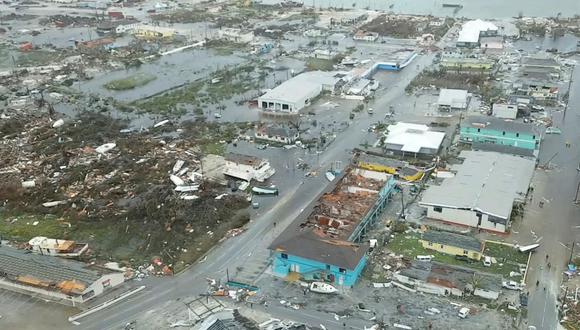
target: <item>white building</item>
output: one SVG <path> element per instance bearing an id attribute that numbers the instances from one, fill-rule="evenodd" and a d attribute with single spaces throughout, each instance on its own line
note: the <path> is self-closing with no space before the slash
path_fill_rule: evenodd
<path id="1" fill-rule="evenodd" d="M 441 89 L 438 100 L 437 104 L 440 111 L 463 110 L 467 109 L 469 99 L 467 90 L 451 89 Z"/>
<path id="2" fill-rule="evenodd" d="M 390 152 L 397 153 L 407 154 L 415 156 L 422 155 L 435 155 L 439 152 L 442 142 L 445 137 L 445 133 L 443 132 L 431 131 L 427 125 L 415 124 L 400 122 L 394 125 L 389 125 L 388 130 L 388 134 L 385 140 L 385 149 Z"/>
<path id="3" fill-rule="evenodd" d="M 528 189 L 535 167 L 535 160 L 527 158 L 494 152 L 478 151 L 462 151 L 459 157 L 465 159 L 462 164 L 452 166 L 451 170 L 456 174 L 453 178 L 445 179 L 441 185 L 430 187 L 424 194 L 419 204 L 427 210 L 427 218 L 495 232 L 504 233 L 509 230 L 511 215 L 514 203 L 521 203 L 525 201 Z"/>
<path id="4" fill-rule="evenodd" d="M 298 130 L 293 128 L 276 125 L 264 125 L 256 129 L 255 138 L 257 139 L 270 141 L 283 144 L 291 144 L 295 143 L 298 139 L 300 135 Z"/>
<path id="5" fill-rule="evenodd" d="M 478 20 L 469 21 L 464 24 L 459 34 L 458 39 L 456 44 L 458 48 L 459 47 L 475 48 L 480 46 L 480 37 L 485 36 L 496 36 L 498 32 L 498 28 L 495 24 L 477 19 Z"/>
<path id="6" fill-rule="evenodd" d="M 81 262 L 54 257 L 32 254 L 29 251 L 0 246 L 0 287 L 10 290 L 27 293 L 36 296 L 40 295 L 45 298 L 59 301 L 65 303 L 76 304 L 83 303 L 123 283 L 125 278 L 123 273 L 113 271 L 92 265 L 87 265 Z"/>
<path id="7" fill-rule="evenodd" d="M 377 41 L 379 37 L 379 34 L 375 32 L 371 32 L 362 30 L 358 30 L 354 35 L 353 38 L 354 40 L 372 42 Z"/>
<path id="8" fill-rule="evenodd" d="M 303 108 L 309 106 L 312 100 L 321 94 L 323 90 L 333 91 L 336 85 L 341 78 L 336 75 L 338 73 L 317 71 L 313 71 L 303 73 L 286 81 L 258 98 L 258 107 L 266 111 L 289 113 L 297 113 Z"/>
<path id="9" fill-rule="evenodd" d="M 76 243 L 75 241 L 67 240 L 53 239 L 39 236 L 31 239 L 28 244 L 33 252 L 44 255 L 66 257 L 78 257 L 88 250 L 88 244 L 84 243 Z"/>
<path id="10" fill-rule="evenodd" d="M 492 108 L 492 112 L 494 117 L 506 119 L 516 119 L 518 110 L 518 108 L 516 104 L 503 104 L 495 103 Z"/>
<path id="11" fill-rule="evenodd" d="M 234 153 L 230 153 L 225 156 L 225 162 L 224 175 L 229 176 L 247 181 L 255 180 L 259 182 L 263 182 L 275 174 L 275 169 L 271 167 L 268 160 L 256 157 Z"/>

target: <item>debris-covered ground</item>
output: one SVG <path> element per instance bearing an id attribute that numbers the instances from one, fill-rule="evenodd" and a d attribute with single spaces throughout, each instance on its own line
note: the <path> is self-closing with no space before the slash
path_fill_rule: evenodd
<path id="1" fill-rule="evenodd" d="M 48 121 L 46 117 L 16 115 L 8 120 L 4 120 L 0 132 L 2 143 L 0 162 L 1 183 L 0 198 L 4 201 L 0 216 L 0 232 L 4 238 L 24 241 L 38 235 L 73 239 L 90 243 L 95 257 L 140 263 L 156 256 L 179 269 L 200 256 L 229 230 L 243 225 L 249 219 L 243 210 L 248 206 L 244 195 L 229 195 L 215 198 L 225 192 L 224 188 L 204 179 L 199 158 L 211 151 L 219 153 L 224 143 L 236 137 L 239 130 L 237 126 L 186 122 L 177 127 L 167 124 L 146 132 L 130 132 L 124 122 L 96 113 L 81 113 L 75 120 Z M 184 161 L 179 168 L 174 167 L 178 161 Z M 176 180 L 181 188 L 176 188 Z"/>

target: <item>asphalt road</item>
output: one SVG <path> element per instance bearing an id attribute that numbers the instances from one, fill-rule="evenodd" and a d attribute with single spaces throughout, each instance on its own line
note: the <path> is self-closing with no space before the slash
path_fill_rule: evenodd
<path id="1" fill-rule="evenodd" d="M 297 180 L 282 188 L 284 192 L 271 209 L 253 220 L 249 228 L 244 234 L 228 240 L 207 254 L 207 261 L 195 265 L 186 271 L 172 278 L 158 279 L 154 278 L 138 283 L 148 287 L 144 292 L 112 307 L 79 320 L 83 329 L 119 329 L 142 313 L 158 308 L 167 302 L 178 298 L 196 295 L 205 291 L 207 287 L 206 278 L 225 278 L 226 268 L 230 270 L 243 266 L 247 259 L 256 253 L 264 253 L 276 235 L 304 210 L 328 185 L 323 174 L 318 177 L 306 180 L 304 184 Z M 339 134 L 337 138 L 319 158 L 321 168 L 328 167 L 334 160 L 339 160 L 346 164 L 350 158 L 350 151 L 368 136 L 367 128 L 373 123 L 382 118 L 389 110 L 387 105 L 403 95 L 405 86 L 426 66 L 430 65 L 433 59 L 433 53 L 419 57 L 408 67 L 398 73 L 398 83 L 390 87 L 383 96 L 378 97 L 373 107 L 375 112 L 373 116 L 364 113 L 358 114 L 347 130 Z M 312 322 L 312 318 L 302 315 L 300 321 Z M 272 226 L 272 219 L 277 219 L 277 227 Z"/>
<path id="2" fill-rule="evenodd" d="M 574 240 L 580 241 L 580 210 L 579 206 L 573 203 L 580 178 L 580 173 L 576 169 L 580 161 L 580 93 L 580 69 L 575 69 L 569 105 L 565 118 L 562 112 L 554 114 L 554 126 L 561 127 L 563 135 L 547 135 L 542 143 L 540 154 L 540 164 L 544 164 L 557 153 L 552 162 L 556 168 L 549 171 L 536 171 L 537 181 L 544 183 L 540 186 L 535 187 L 533 203 L 530 208 L 530 217 L 535 226 L 535 230 L 538 236 L 542 237 L 542 244 L 534 254 L 531 260 L 531 267 L 528 279 L 530 294 L 528 311 L 529 325 L 534 325 L 538 329 L 556 329 L 558 325 L 557 300 L 561 279 L 570 255 L 570 247 Z M 538 204 L 543 197 L 545 201 L 544 207 L 540 208 Z M 572 144 L 570 148 L 564 147 L 567 141 Z M 547 268 L 547 262 L 551 262 L 551 268 Z M 550 256 L 546 262 L 546 255 Z M 536 288 L 536 281 L 540 282 Z"/>

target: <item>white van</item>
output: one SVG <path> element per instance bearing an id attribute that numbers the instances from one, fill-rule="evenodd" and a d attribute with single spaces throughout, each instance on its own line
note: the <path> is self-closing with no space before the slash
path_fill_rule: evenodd
<path id="1" fill-rule="evenodd" d="M 492 260 L 490 256 L 485 256 L 483 261 L 483 265 L 486 267 L 491 267 L 492 263 Z"/>
<path id="2" fill-rule="evenodd" d="M 464 307 L 459 310 L 458 315 L 460 318 L 464 319 L 468 316 L 470 311 L 469 308 Z"/>
<path id="3" fill-rule="evenodd" d="M 434 257 L 433 255 L 418 255 L 416 258 L 416 260 L 423 261 L 427 261 L 431 262 Z"/>

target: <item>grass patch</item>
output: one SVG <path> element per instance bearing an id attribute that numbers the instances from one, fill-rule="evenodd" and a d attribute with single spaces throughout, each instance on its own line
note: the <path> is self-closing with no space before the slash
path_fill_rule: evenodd
<path id="1" fill-rule="evenodd" d="M 309 58 L 306 63 L 308 70 L 313 71 L 330 71 L 334 70 L 334 66 L 335 62 L 332 60 L 323 59 L 315 58 Z"/>
<path id="2" fill-rule="evenodd" d="M 19 53 L 19 54 L 15 61 L 18 66 L 38 66 L 45 65 L 57 60 L 59 56 L 56 52 L 49 51 L 43 50 L 34 50 L 32 51 L 23 53 Z"/>
<path id="3" fill-rule="evenodd" d="M 106 89 L 119 91 L 132 89 L 143 86 L 156 79 L 155 76 L 143 74 L 139 74 L 125 78 L 111 81 L 103 85 Z"/>
<path id="4" fill-rule="evenodd" d="M 400 254 L 411 259 L 415 259 L 417 255 L 434 255 L 434 260 L 442 263 L 470 268 L 477 271 L 498 274 L 508 278 L 511 271 L 519 272 L 519 268 L 518 264 L 525 264 L 527 261 L 527 254 L 520 253 L 516 250 L 510 247 L 492 243 L 486 243 L 485 254 L 496 258 L 498 262 L 489 267 L 485 267 L 482 261 L 465 262 L 457 259 L 453 255 L 449 255 L 430 250 L 424 248 L 418 240 L 421 235 L 413 233 L 404 234 L 398 234 L 388 243 L 387 248 L 395 253 Z"/>
<path id="5" fill-rule="evenodd" d="M 201 149 L 203 154 L 205 154 L 224 155 L 226 150 L 226 144 L 217 142 L 213 142 L 201 145 Z"/>
<path id="6" fill-rule="evenodd" d="M 4 215 L 0 215 L 0 235 L 4 239 L 12 239 L 20 241 L 27 241 L 36 236 L 44 236 L 57 238 L 61 238 L 69 233 L 71 229 L 67 222 L 52 215 L 18 215 L 12 216 Z"/>

